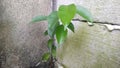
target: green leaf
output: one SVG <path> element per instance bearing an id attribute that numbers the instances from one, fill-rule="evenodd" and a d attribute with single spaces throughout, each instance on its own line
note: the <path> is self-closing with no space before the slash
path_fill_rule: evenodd
<path id="1" fill-rule="evenodd" d="M 65 30 L 64 31 L 64 27 L 65 26 L 61 25 L 57 27 L 56 32 L 56 37 L 58 44 L 62 44 L 65 40 L 67 36 L 67 31 L 68 33 L 67 29 Z"/>
<path id="2" fill-rule="evenodd" d="M 37 16 L 33 18 L 31 22 L 37 22 L 47 20 L 47 16 Z"/>
<path id="3" fill-rule="evenodd" d="M 57 11 L 52 12 L 50 15 L 49 15 L 47 19 L 48 21 L 48 35 L 51 37 L 55 36 L 54 35 L 55 30 L 58 25 L 59 25 L 59 21 L 57 13 Z"/>
<path id="4" fill-rule="evenodd" d="M 68 26 L 69 29 L 73 32 L 74 32 L 74 26 L 71 22 Z"/>
<path id="5" fill-rule="evenodd" d="M 48 31 L 46 30 L 44 33 L 45 36 L 48 35 Z"/>
<path id="6" fill-rule="evenodd" d="M 79 5 L 77 7 L 77 13 L 85 19 L 90 22 L 93 22 L 93 18 L 91 13 L 85 8 Z"/>
<path id="7" fill-rule="evenodd" d="M 48 61 L 50 57 L 50 53 L 44 53 L 44 55 L 42 57 L 42 61 L 46 62 L 47 61 Z"/>
<path id="8" fill-rule="evenodd" d="M 58 16 L 60 19 L 62 23 L 65 27 L 69 25 L 73 17 L 75 16 L 76 12 L 76 6 L 73 4 L 69 4 L 71 5 L 61 5 L 59 8 L 58 12 Z"/>
<path id="9" fill-rule="evenodd" d="M 52 56 L 55 57 L 56 57 L 56 47 L 54 46 L 52 46 Z"/>
<path id="10" fill-rule="evenodd" d="M 53 39 L 49 39 L 48 42 L 48 48 L 51 50 L 53 43 L 54 42 Z"/>

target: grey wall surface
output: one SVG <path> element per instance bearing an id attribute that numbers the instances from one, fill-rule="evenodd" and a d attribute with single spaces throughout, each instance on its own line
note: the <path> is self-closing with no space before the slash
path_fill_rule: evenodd
<path id="1" fill-rule="evenodd" d="M 2 64 L 2 68 L 29 68 L 30 64 L 31 66 L 35 64 L 39 61 L 40 61 L 41 56 L 46 50 L 47 52 L 46 41 L 47 37 L 44 36 L 43 33 L 46 28 L 46 24 L 48 24 L 44 22 L 42 23 L 30 24 L 31 19 L 36 16 L 39 15 L 48 15 L 51 11 L 51 0 L 0 0 L 0 58 L 4 59 L 1 64 Z"/>
<path id="2" fill-rule="evenodd" d="M 69 35 L 67 39 L 63 45 L 59 48 L 58 49 L 58 55 L 59 62 L 65 66 L 65 68 L 120 68 L 120 36 L 120 32 L 119 30 L 115 30 L 111 32 L 109 32 L 107 28 L 100 23 L 93 24 L 95 25 L 90 27 L 84 22 L 82 22 L 74 21 L 75 29 L 75 33 L 69 32 Z M 115 24 L 120 24 L 120 5 L 120 1 L 118 0 L 60 0 L 57 2 L 57 6 L 61 5 L 62 4 L 68 4 L 73 3 L 81 5 L 85 7 L 91 11 L 94 17 L 95 22 L 96 21 L 99 21 L 103 23 L 108 22 Z M 79 18 L 82 19 L 82 18 L 78 16 L 75 18 Z"/>

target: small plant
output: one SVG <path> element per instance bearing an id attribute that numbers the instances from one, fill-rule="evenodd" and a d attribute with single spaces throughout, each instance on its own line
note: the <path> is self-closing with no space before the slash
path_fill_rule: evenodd
<path id="1" fill-rule="evenodd" d="M 47 20 L 48 24 L 48 27 L 44 34 L 49 36 L 49 39 L 47 43 L 48 43 L 47 45 L 49 49 L 49 52 L 45 53 L 42 57 L 42 60 L 46 62 L 49 61 L 50 67 L 50 68 L 54 68 L 54 60 L 56 60 L 56 47 L 59 45 L 55 45 L 54 42 L 55 40 L 53 39 L 56 39 L 58 44 L 61 45 L 65 40 L 68 34 L 68 30 L 72 30 L 70 31 L 74 32 L 74 26 L 72 22 L 71 22 L 72 20 L 75 16 L 77 14 L 81 16 L 85 19 L 92 24 L 93 20 L 93 18 L 90 12 L 85 8 L 81 6 L 73 4 L 68 4 L 70 5 L 61 5 L 58 9 L 58 11 L 54 11 L 52 12 L 47 16 L 38 16 L 32 19 L 32 22 L 37 22 Z"/>

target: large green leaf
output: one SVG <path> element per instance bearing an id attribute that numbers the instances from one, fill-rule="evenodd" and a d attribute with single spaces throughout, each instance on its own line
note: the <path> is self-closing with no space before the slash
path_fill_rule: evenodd
<path id="1" fill-rule="evenodd" d="M 47 16 L 37 16 L 33 18 L 31 22 L 37 22 L 47 20 Z"/>
<path id="2" fill-rule="evenodd" d="M 58 12 L 58 16 L 65 27 L 69 25 L 73 17 L 75 16 L 76 12 L 76 6 L 73 4 L 69 4 L 71 5 L 61 5 L 59 8 Z"/>
<path id="3" fill-rule="evenodd" d="M 50 57 L 50 53 L 48 52 L 49 53 L 44 53 L 44 55 L 42 57 L 42 61 L 46 62 L 47 61 L 48 61 Z"/>
<path id="4" fill-rule="evenodd" d="M 48 21 L 48 35 L 51 37 L 55 36 L 54 35 L 55 30 L 58 25 L 59 25 L 59 21 L 57 13 L 57 11 L 52 12 L 50 15 L 49 15 L 47 19 Z"/>
<path id="5" fill-rule="evenodd" d="M 88 21 L 92 23 L 93 22 L 93 18 L 91 13 L 85 8 L 79 5 L 77 7 L 77 13 L 81 16 Z"/>
<path id="6" fill-rule="evenodd" d="M 71 22 L 68 26 L 69 29 L 73 32 L 74 32 L 74 26 Z"/>
<path id="7" fill-rule="evenodd" d="M 65 26 L 61 25 L 57 27 L 56 32 L 56 37 L 58 44 L 62 44 L 65 40 L 67 36 L 67 31 L 68 33 L 67 29 L 65 30 L 64 31 L 64 27 Z"/>

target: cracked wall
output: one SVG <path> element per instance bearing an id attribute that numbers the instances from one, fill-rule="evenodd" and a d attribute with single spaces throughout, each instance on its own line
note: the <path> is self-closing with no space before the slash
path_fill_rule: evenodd
<path id="1" fill-rule="evenodd" d="M 43 23 L 30 24 L 29 22 L 31 21 L 32 17 L 34 17 L 38 15 L 48 15 L 50 13 L 51 9 L 51 0 L 17 0 L 0 0 L 0 64 L 2 64 L 2 68 L 30 68 L 28 67 L 35 65 L 38 61 L 39 63 L 42 54 L 46 51 L 47 51 L 47 47 L 45 46 L 47 41 L 46 42 L 47 37 L 44 36 L 43 33 L 47 26 L 45 22 Z"/>
<path id="2" fill-rule="evenodd" d="M 76 28 L 75 29 L 75 33 L 73 33 L 70 31 L 69 30 L 69 35 L 67 39 L 63 45 L 59 48 L 58 49 L 58 55 L 59 62 L 65 66 L 65 68 L 119 68 L 120 66 L 120 30 L 116 30 L 110 31 L 108 30 L 109 26 L 111 30 L 111 28 L 119 29 L 120 25 L 119 27 L 120 21 L 119 22 L 120 16 L 120 12 L 119 14 L 120 8 L 120 1 L 118 0 L 82 0 L 60 0 L 57 2 L 57 6 L 61 5 L 62 4 L 66 4 L 73 3 L 81 5 L 89 9 L 92 13 L 94 17 L 94 20 L 98 23 L 94 23 L 94 26 L 88 26 L 88 24 L 84 22 L 78 21 L 73 21 Z M 75 17 L 83 20 L 81 17 L 77 16 Z M 112 24 L 118 24 L 116 25 L 110 25 Z M 107 21 L 107 26 L 106 24 Z"/>

